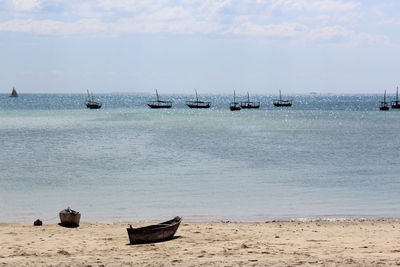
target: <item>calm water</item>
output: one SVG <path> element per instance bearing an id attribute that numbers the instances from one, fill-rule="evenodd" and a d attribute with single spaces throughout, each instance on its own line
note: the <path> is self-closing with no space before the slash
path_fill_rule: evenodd
<path id="1" fill-rule="evenodd" d="M 400 218 L 399 194 L 400 190 L 400 111 L 381 112 L 376 108 L 381 96 L 294 96 L 295 106 L 290 109 L 272 108 L 270 96 L 256 96 L 263 103 L 260 110 L 231 112 L 226 108 L 232 97 L 224 96 L 208 96 L 215 106 L 208 110 L 190 110 L 182 104 L 189 97 L 169 96 L 177 105 L 172 110 L 150 110 L 144 104 L 154 96 L 146 95 L 98 95 L 105 105 L 100 111 L 83 109 L 84 95 L 22 95 L 16 100 L 0 94 L 0 221 L 30 222 L 37 218 L 55 222 L 59 210 L 68 206 L 83 212 L 82 221 L 139 221 L 165 219 L 178 214 L 191 221 L 220 220 L 251 221 L 299 218 Z"/>

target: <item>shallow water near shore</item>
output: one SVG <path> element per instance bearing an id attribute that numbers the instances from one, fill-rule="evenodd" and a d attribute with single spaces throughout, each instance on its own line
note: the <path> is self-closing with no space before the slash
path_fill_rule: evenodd
<path id="1" fill-rule="evenodd" d="M 82 212 L 82 221 L 154 221 L 179 215 L 190 221 L 258 221 L 278 219 L 319 218 L 400 218 L 399 200 L 400 176 L 400 111 L 380 112 L 376 106 L 381 96 L 294 96 L 294 106 L 289 109 L 271 107 L 271 96 L 255 96 L 262 106 L 260 110 L 229 111 L 227 106 L 232 99 L 227 96 L 203 96 L 213 102 L 213 108 L 206 110 L 190 110 L 182 104 L 189 96 L 164 96 L 173 99 L 176 106 L 169 110 L 150 110 L 144 104 L 153 96 L 145 95 L 98 95 L 104 106 L 101 110 L 88 110 L 83 107 L 84 95 L 35 95 L 31 94 L 12 99 L 0 94 L 0 222 L 30 222 L 38 218 L 57 222 L 58 211 L 68 206 Z"/>

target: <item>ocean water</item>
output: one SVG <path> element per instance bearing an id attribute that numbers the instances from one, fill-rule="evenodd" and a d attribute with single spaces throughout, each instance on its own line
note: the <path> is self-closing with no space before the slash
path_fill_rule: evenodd
<path id="1" fill-rule="evenodd" d="M 162 96 L 174 100 L 175 106 L 169 110 L 151 110 L 144 105 L 154 97 L 150 95 L 128 94 L 97 95 L 104 104 L 102 110 L 88 110 L 84 108 L 85 95 L 58 95 L 29 94 L 14 98 L 0 94 L 0 222 L 31 222 L 39 217 L 46 222 L 57 222 L 58 211 L 69 206 L 82 212 L 82 221 L 157 221 L 179 215 L 190 221 L 254 221 L 300 219 L 400 218 L 400 111 L 379 112 L 378 106 L 381 96 L 368 95 L 360 96 L 292 96 L 295 105 L 291 108 L 274 108 L 271 104 L 273 96 L 254 96 L 262 105 L 260 110 L 229 111 L 228 106 L 232 96 L 202 96 L 213 101 L 213 108 L 206 110 L 192 110 L 184 107 L 184 103 L 190 96 Z"/>

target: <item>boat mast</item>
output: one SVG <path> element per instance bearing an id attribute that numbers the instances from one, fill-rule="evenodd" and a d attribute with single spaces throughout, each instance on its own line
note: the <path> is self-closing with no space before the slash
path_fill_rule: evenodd
<path id="1" fill-rule="evenodd" d="M 198 98 L 197 89 L 195 89 L 196 98 L 196 102 L 198 102 Z"/>
<path id="2" fill-rule="evenodd" d="M 233 101 L 235 104 L 235 89 L 234 92 L 234 101 Z"/>
<path id="3" fill-rule="evenodd" d="M 157 102 L 159 102 L 159 97 L 157 89 L 154 90 L 156 90 L 156 94 Z"/>
<path id="4" fill-rule="evenodd" d="M 398 87 L 397 85 L 396 96 L 396 104 L 398 104 Z"/>
<path id="5" fill-rule="evenodd" d="M 250 102 L 249 96 L 249 92 L 247 92 L 248 103 L 249 102 Z"/>
<path id="6" fill-rule="evenodd" d="M 281 90 L 279 90 L 279 97 L 280 101 L 282 101 L 281 92 Z"/>
<path id="7" fill-rule="evenodd" d="M 386 89 L 384 92 L 384 103 L 386 103 Z"/>

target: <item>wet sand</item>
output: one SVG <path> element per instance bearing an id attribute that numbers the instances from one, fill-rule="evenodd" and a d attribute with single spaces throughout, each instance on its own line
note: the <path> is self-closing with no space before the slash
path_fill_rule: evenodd
<path id="1" fill-rule="evenodd" d="M 286 266 L 301 265 L 356 266 L 400 265 L 400 221 L 371 221 L 329 222 L 322 222 L 273 222 L 251 223 L 201 223 L 183 222 L 177 232 L 177 238 L 165 242 L 141 245 L 130 245 L 126 229 L 129 223 L 84 223 L 78 228 L 65 228 L 55 224 L 45 224 L 37 228 L 30 224 L 0 223 L 0 266 L 170 266 L 262 266 L 269 265 Z M 134 227 L 145 225 L 144 223 L 134 223 Z"/>

